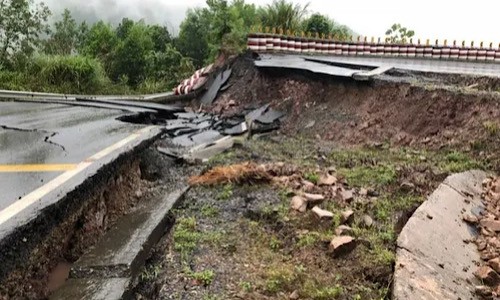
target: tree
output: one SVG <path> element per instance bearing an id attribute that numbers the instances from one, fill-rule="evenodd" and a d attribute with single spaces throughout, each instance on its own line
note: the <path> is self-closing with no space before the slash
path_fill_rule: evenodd
<path id="1" fill-rule="evenodd" d="M 62 15 L 62 20 L 58 21 L 54 23 L 55 31 L 52 32 L 50 37 L 45 43 L 44 52 L 48 54 L 57 55 L 68 55 L 75 51 L 77 46 L 78 41 L 79 29 L 75 20 L 71 15 L 71 12 L 67 9 L 65 9 Z"/>
<path id="2" fill-rule="evenodd" d="M 185 56 L 190 57 L 193 61 L 194 65 L 198 68 L 202 66 L 209 53 L 209 47 L 208 40 L 210 25 L 210 15 L 208 9 L 203 9 L 197 8 L 188 10 L 186 17 L 180 26 L 180 30 L 179 35 L 175 42 L 176 48 Z"/>
<path id="3" fill-rule="evenodd" d="M 118 43 L 118 39 L 114 30 L 111 25 L 107 24 L 102 21 L 99 21 L 93 25 L 84 37 L 82 37 L 83 43 L 81 50 L 82 55 L 88 55 L 92 57 L 100 59 L 103 63 L 106 71 L 109 74 L 112 65 L 113 57 L 113 53 Z"/>
<path id="4" fill-rule="evenodd" d="M 9 56 L 21 51 L 24 55 L 29 56 L 32 54 L 39 41 L 39 36 L 41 33 L 48 32 L 47 20 L 50 14 L 49 8 L 43 3 L 39 3 L 35 4 L 34 0 L 0 0 L 0 65 L 6 64 Z"/>
<path id="5" fill-rule="evenodd" d="M 155 25 L 150 25 L 149 28 L 150 33 L 154 46 L 154 51 L 160 52 L 164 52 L 167 48 L 167 44 L 169 44 L 173 41 L 168 30 L 165 26 Z"/>
<path id="6" fill-rule="evenodd" d="M 259 10 L 261 22 L 263 26 L 273 28 L 280 29 L 286 32 L 289 30 L 294 31 L 299 30 L 301 22 L 307 11 L 309 4 L 302 6 L 299 4 L 295 4 L 291 2 L 287 2 L 286 0 L 275 0 L 270 4 L 265 7 Z"/>
<path id="7" fill-rule="evenodd" d="M 304 23 L 303 27 L 306 32 L 311 33 L 316 33 L 322 35 L 328 35 L 332 33 L 333 26 L 333 22 L 326 16 L 325 16 L 318 13 L 311 15 L 309 18 L 304 21 Z"/>
<path id="8" fill-rule="evenodd" d="M 194 67 L 190 59 L 185 57 L 170 44 L 165 44 L 165 50 L 160 52 L 156 51 L 150 53 L 147 58 L 147 77 L 159 81 L 163 81 L 170 87 L 177 85 L 182 80 L 190 76 L 194 71 Z"/>
<path id="9" fill-rule="evenodd" d="M 133 86 L 136 86 L 145 78 L 146 70 L 147 57 L 152 50 L 154 45 L 147 26 L 142 21 L 134 24 L 128 29 L 127 34 L 124 39 L 119 41 L 116 49 L 113 54 L 114 58 L 111 72 L 113 80 L 117 81 L 125 76 L 128 80 L 128 83 Z"/>
<path id="10" fill-rule="evenodd" d="M 415 34 L 416 33 L 412 30 L 408 30 L 406 27 L 402 27 L 398 22 L 398 24 L 394 24 L 387 30 L 385 34 L 386 36 L 386 40 L 392 43 L 398 43 L 405 42 L 409 39 L 412 38 Z"/>

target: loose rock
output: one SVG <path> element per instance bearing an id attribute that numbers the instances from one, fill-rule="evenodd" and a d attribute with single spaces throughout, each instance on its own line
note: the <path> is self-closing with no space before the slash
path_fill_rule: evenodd
<path id="1" fill-rule="evenodd" d="M 339 195 L 342 201 L 349 202 L 353 200 L 354 196 L 352 191 L 348 190 L 342 190 Z"/>
<path id="2" fill-rule="evenodd" d="M 299 196 L 294 196 L 291 201 L 291 208 L 302 213 L 306 211 L 307 207 L 307 203 L 305 199 L 303 197 Z"/>
<path id="3" fill-rule="evenodd" d="M 352 228 L 348 226 L 344 225 L 341 225 L 335 229 L 335 233 L 337 236 L 348 235 L 352 233 Z"/>
<path id="4" fill-rule="evenodd" d="M 300 299 L 299 298 L 299 292 L 296 290 L 294 291 L 290 294 L 289 299 L 294 300 Z"/>
<path id="5" fill-rule="evenodd" d="M 470 214 L 466 214 L 462 216 L 463 221 L 467 222 L 465 223 L 473 224 L 477 224 L 479 220 L 478 219 L 476 216 Z"/>
<path id="6" fill-rule="evenodd" d="M 408 181 L 404 181 L 400 186 L 403 191 L 409 192 L 415 189 L 415 185 L 412 183 Z"/>
<path id="7" fill-rule="evenodd" d="M 496 232 L 500 232 L 500 221 L 498 220 L 488 219 L 484 219 L 480 221 L 480 225 L 484 228 L 490 231 Z"/>
<path id="8" fill-rule="evenodd" d="M 337 183 L 337 178 L 329 174 L 327 174 L 322 176 L 321 176 L 319 180 L 319 185 L 327 186 L 331 186 Z"/>
<path id="9" fill-rule="evenodd" d="M 475 289 L 475 293 L 479 296 L 487 299 L 492 297 L 492 289 L 487 286 L 476 286 Z"/>
<path id="10" fill-rule="evenodd" d="M 356 243 L 354 238 L 350 236 L 338 236 L 333 239 L 330 243 L 330 249 L 333 253 L 334 256 L 337 256 L 349 253 L 350 252 L 356 247 Z"/>
<path id="11" fill-rule="evenodd" d="M 320 219 L 324 219 L 329 220 L 333 219 L 334 215 L 332 212 L 325 210 L 322 209 L 317 206 L 315 206 L 312 210 L 312 212 L 316 214 L 316 216 Z"/>
<path id="12" fill-rule="evenodd" d="M 373 227 L 372 226 L 374 222 L 373 219 L 369 216 L 368 215 L 364 215 L 362 219 L 363 221 L 364 226 L 367 228 Z"/>
<path id="13" fill-rule="evenodd" d="M 500 282 L 500 276 L 491 268 L 487 266 L 481 266 L 474 274 L 479 280 L 483 282 L 489 286 L 495 286 L 499 284 Z"/>
<path id="14" fill-rule="evenodd" d="M 342 224 L 351 224 L 354 219 L 354 212 L 352 210 L 348 210 L 343 212 L 342 212 L 341 216 L 341 220 Z"/>
<path id="15" fill-rule="evenodd" d="M 317 204 L 322 203 L 325 199 L 325 197 L 323 195 L 319 194 L 313 194 L 305 193 L 304 196 L 306 200 L 308 203 Z"/>
<path id="16" fill-rule="evenodd" d="M 497 257 L 497 258 L 492 259 L 488 261 L 489 266 L 496 272 L 499 273 L 500 271 L 500 258 Z"/>

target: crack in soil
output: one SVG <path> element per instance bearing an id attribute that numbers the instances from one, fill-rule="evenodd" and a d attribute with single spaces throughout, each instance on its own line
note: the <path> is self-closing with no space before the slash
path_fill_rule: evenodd
<path id="1" fill-rule="evenodd" d="M 43 140 L 44 142 L 62 149 L 65 152 L 67 152 L 64 146 L 58 143 L 51 141 L 50 139 L 58 134 L 58 132 L 52 132 L 44 130 L 38 129 L 28 129 L 15 127 L 11 127 L 6 125 L 0 125 L 0 128 L 7 130 L 10 130 L 24 132 L 38 132 L 46 134 L 48 134 Z"/>

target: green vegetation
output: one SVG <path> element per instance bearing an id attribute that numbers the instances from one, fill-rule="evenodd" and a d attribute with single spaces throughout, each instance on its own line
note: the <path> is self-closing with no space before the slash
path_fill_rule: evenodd
<path id="1" fill-rule="evenodd" d="M 47 6 L 32 0 L 5 0 L 0 5 L 0 89 L 74 93 L 130 94 L 135 93 L 149 93 L 169 90 L 193 73 L 195 69 L 212 62 L 220 54 L 238 54 L 246 48 L 246 38 L 251 28 L 266 27 L 293 31 L 310 30 L 314 33 L 345 32 L 347 27 L 338 25 L 326 17 L 314 15 L 306 19 L 307 5 L 303 7 L 284 0 L 278 0 L 265 7 L 258 7 L 243 0 L 206 0 L 207 7 L 188 10 L 177 36 L 172 36 L 165 26 L 124 18 L 119 25 L 114 26 L 101 20 L 91 24 L 86 22 L 78 23 L 67 8 L 50 26 L 47 21 L 51 13 Z M 32 70 L 33 66 L 45 71 L 42 77 Z"/>
<path id="2" fill-rule="evenodd" d="M 189 277 L 199 282 L 205 286 L 209 286 L 213 281 L 215 277 L 215 272 L 212 270 L 203 270 L 205 271 L 197 272 L 189 272 L 188 277 Z"/>
<path id="3" fill-rule="evenodd" d="M 400 25 L 402 24 L 395 23 L 387 30 L 385 34 L 386 36 L 386 40 L 392 43 L 403 43 L 408 42 L 410 38 L 412 38 L 415 34 L 414 30 L 410 30 L 407 28 Z"/>
<path id="4" fill-rule="evenodd" d="M 193 216 L 189 218 L 180 218 L 175 225 L 173 237 L 174 243 L 174 249 L 180 252 L 183 258 L 185 259 L 194 251 L 196 247 L 198 242 L 202 236 L 200 232 L 196 230 L 196 220 Z"/>
<path id="5" fill-rule="evenodd" d="M 217 197 L 219 201 L 220 200 L 226 200 L 230 199 L 233 194 L 233 185 L 231 184 L 227 184 L 223 186 L 220 192 Z"/>
<path id="6" fill-rule="evenodd" d="M 319 181 L 319 175 L 317 173 L 313 172 L 309 173 L 306 173 L 304 176 L 305 179 L 315 184 L 317 184 Z"/>

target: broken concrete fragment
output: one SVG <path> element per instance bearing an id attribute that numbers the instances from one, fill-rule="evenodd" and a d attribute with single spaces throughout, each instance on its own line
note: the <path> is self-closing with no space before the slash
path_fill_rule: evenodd
<path id="1" fill-rule="evenodd" d="M 314 183 L 311 182 L 306 180 L 302 180 L 303 190 L 306 191 L 310 191 L 314 189 L 315 187 Z"/>
<path id="2" fill-rule="evenodd" d="M 316 216 L 320 219 L 324 219 L 329 220 L 333 219 L 334 215 L 332 212 L 325 210 L 322 209 L 317 206 L 315 206 L 312 210 L 312 212 L 316 214 Z"/>
<path id="3" fill-rule="evenodd" d="M 339 236 L 350 234 L 352 233 L 352 228 L 348 226 L 345 225 L 341 225 L 335 229 L 335 233 L 338 237 Z"/>
<path id="4" fill-rule="evenodd" d="M 331 186 L 337 183 L 337 178 L 329 174 L 325 174 L 327 175 L 322 175 L 319 180 L 319 185 Z"/>
<path id="5" fill-rule="evenodd" d="M 305 199 L 303 197 L 299 196 L 294 196 L 291 201 L 291 207 L 295 210 L 303 213 L 304 212 L 306 211 L 307 207 L 307 203 Z"/>
<path id="6" fill-rule="evenodd" d="M 496 232 L 500 232 L 500 220 L 486 219 L 484 219 L 480 221 L 480 225 L 485 229 L 489 231 Z"/>
<path id="7" fill-rule="evenodd" d="M 342 201 L 349 202 L 354 198 L 353 192 L 350 190 L 342 190 L 339 194 Z"/>
<path id="8" fill-rule="evenodd" d="M 481 266 L 474 274 L 480 281 L 490 286 L 495 286 L 499 284 L 500 282 L 500 276 L 491 268 L 487 266 Z"/>
<path id="9" fill-rule="evenodd" d="M 495 258 L 488 261 L 489 266 L 496 272 L 499 273 L 500 271 L 500 258 L 498 257 Z"/>
<path id="10" fill-rule="evenodd" d="M 336 237 L 331 241 L 329 246 L 331 251 L 332 251 L 334 256 L 337 256 L 349 253 L 350 252 L 356 247 L 356 243 L 354 238 L 350 236 L 340 236 Z"/>
<path id="11" fill-rule="evenodd" d="M 346 224 L 352 223 L 352 222 L 354 219 L 354 212 L 352 210 L 348 210 L 341 213 L 341 220 L 342 224 Z"/>
<path id="12" fill-rule="evenodd" d="M 304 196 L 308 203 L 316 204 L 319 203 L 323 202 L 325 199 L 325 197 L 323 195 L 319 194 L 314 194 L 304 193 Z"/>

